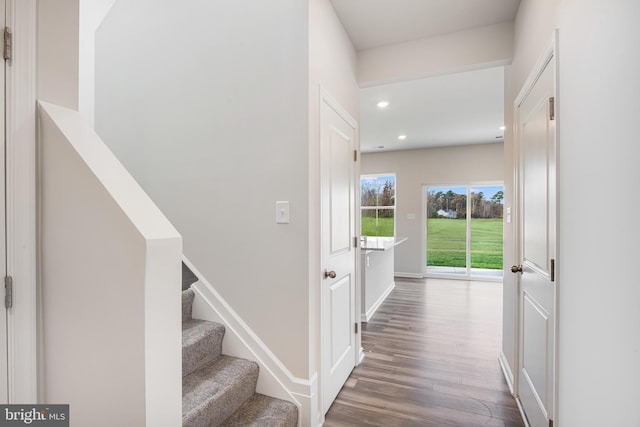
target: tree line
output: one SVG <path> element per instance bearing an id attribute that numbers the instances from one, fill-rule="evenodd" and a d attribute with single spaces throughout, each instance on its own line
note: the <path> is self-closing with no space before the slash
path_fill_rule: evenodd
<path id="1" fill-rule="evenodd" d="M 389 180 L 385 181 L 381 187 L 376 179 L 375 181 L 363 181 L 361 185 L 361 206 L 377 206 L 381 207 L 386 206 L 395 206 L 395 189 L 393 183 Z M 394 213 L 392 209 L 377 209 L 377 217 L 393 217 Z M 376 209 L 363 209 L 361 215 L 375 217 L 376 215 Z"/>
<path id="2" fill-rule="evenodd" d="M 446 192 L 438 191 L 429 191 L 427 195 L 427 218 L 437 218 L 444 217 L 465 219 L 467 212 L 467 196 L 464 194 L 455 193 L 451 190 Z M 504 191 L 498 191 L 490 199 L 486 199 L 483 192 L 470 192 L 471 216 L 475 218 L 502 218 L 503 214 L 503 207 L 502 202 L 504 198 Z"/>

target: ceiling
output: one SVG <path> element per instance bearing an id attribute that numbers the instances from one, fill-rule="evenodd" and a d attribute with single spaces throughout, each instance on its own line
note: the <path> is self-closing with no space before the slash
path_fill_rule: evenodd
<path id="1" fill-rule="evenodd" d="M 493 68 L 453 74 L 360 89 L 360 129 L 361 151 L 365 152 L 397 150 L 497 142 L 501 142 L 503 133 L 499 128 L 503 125 L 504 67 Z M 382 100 L 390 102 L 386 108 L 378 108 L 377 103 Z M 406 139 L 398 140 L 399 135 L 406 135 Z"/>
<path id="2" fill-rule="evenodd" d="M 513 20 L 516 14 L 521 0 L 330 0 L 337 14 L 357 50 L 361 50 L 459 31 Z"/>
<path id="3" fill-rule="evenodd" d="M 360 89 L 360 129 L 361 151 L 366 152 L 386 151 L 495 142 L 501 141 L 504 103 L 504 69 L 500 67 L 433 77 Z M 494 24 L 514 19 L 521 0 L 330 0 L 337 14 L 356 49 L 362 50 Z M 389 102 L 388 108 L 380 109 L 375 105 L 383 99 Z M 407 135 L 406 140 L 399 140 L 398 135 Z"/>

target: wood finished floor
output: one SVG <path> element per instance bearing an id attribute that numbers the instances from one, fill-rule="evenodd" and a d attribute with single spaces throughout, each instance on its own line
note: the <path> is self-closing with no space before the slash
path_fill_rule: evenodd
<path id="1" fill-rule="evenodd" d="M 325 427 L 344 426 L 478 426 L 507 427 L 524 426 L 515 402 L 504 380 L 498 360 L 501 338 L 502 285 L 498 283 L 432 279 L 416 280 L 396 279 L 396 287 L 368 323 L 362 323 L 362 344 L 366 358 L 353 372 L 326 415 Z"/>

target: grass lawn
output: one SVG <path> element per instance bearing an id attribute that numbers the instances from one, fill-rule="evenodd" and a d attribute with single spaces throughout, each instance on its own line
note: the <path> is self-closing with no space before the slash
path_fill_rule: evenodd
<path id="1" fill-rule="evenodd" d="M 427 266 L 466 267 L 466 220 L 433 218 L 427 220 Z M 502 219 L 471 219 L 471 268 L 503 269 L 503 257 L 502 253 L 503 243 Z M 362 235 L 373 236 L 394 236 L 394 223 L 393 218 L 378 218 L 378 229 L 376 234 L 376 218 L 368 217 L 361 217 L 361 223 Z"/>
<path id="2" fill-rule="evenodd" d="M 427 220 L 427 266 L 466 267 L 466 255 L 465 251 L 466 241 L 466 221 L 457 219 L 431 218 Z M 502 244 L 503 246 L 502 219 L 471 219 L 471 268 L 503 269 Z"/>
<path id="3" fill-rule="evenodd" d="M 361 225 L 362 235 L 371 236 L 385 236 L 389 237 L 394 235 L 394 218 L 378 218 L 378 229 L 376 234 L 376 218 L 363 216 L 361 219 Z"/>

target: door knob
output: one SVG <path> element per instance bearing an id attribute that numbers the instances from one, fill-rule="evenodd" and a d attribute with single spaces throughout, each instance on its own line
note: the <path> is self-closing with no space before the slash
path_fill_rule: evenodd
<path id="1" fill-rule="evenodd" d="M 332 279 L 336 277 L 336 272 L 332 270 L 332 271 L 325 270 L 324 273 L 324 278 L 332 278 Z"/>
<path id="2" fill-rule="evenodd" d="M 511 271 L 512 273 L 516 273 L 520 272 L 522 275 L 523 271 L 522 265 L 518 265 L 518 266 L 515 265 L 511 267 Z"/>

